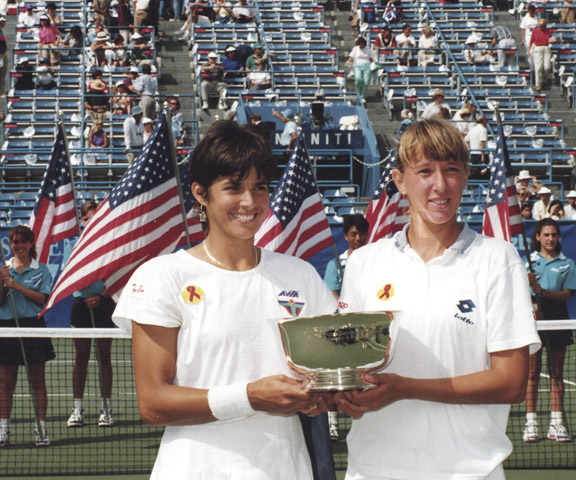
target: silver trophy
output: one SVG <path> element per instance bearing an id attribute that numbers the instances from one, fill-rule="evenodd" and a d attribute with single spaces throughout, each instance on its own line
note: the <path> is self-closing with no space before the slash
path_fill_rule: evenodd
<path id="1" fill-rule="evenodd" d="M 393 316 L 391 312 L 361 312 L 293 318 L 282 320 L 278 323 L 289 367 L 296 373 L 307 376 L 309 380 L 308 390 L 317 392 L 328 391 L 340 391 L 367 388 L 371 386 L 362 381 L 361 374 L 381 370 L 387 366 L 392 358 L 393 346 L 390 337 L 390 326 Z"/>

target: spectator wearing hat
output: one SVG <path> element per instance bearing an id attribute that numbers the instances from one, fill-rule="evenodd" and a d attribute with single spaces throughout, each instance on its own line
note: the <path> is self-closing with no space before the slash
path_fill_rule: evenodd
<path id="1" fill-rule="evenodd" d="M 48 90 L 55 88 L 56 84 L 52 70 L 52 68 L 49 63 L 49 59 L 46 57 L 44 57 L 39 60 L 39 65 L 36 70 L 37 74 L 36 76 L 37 86 L 39 89 Z"/>
<path id="2" fill-rule="evenodd" d="M 250 23 L 254 22 L 255 18 L 255 13 L 253 8 L 247 5 L 246 0 L 238 0 L 238 3 L 233 7 L 232 12 L 232 19 L 237 23 Z"/>
<path id="3" fill-rule="evenodd" d="M 227 82 L 232 79 L 242 77 L 245 68 L 242 64 L 238 58 L 236 54 L 236 48 L 232 45 L 228 45 L 225 49 L 225 59 L 221 62 L 224 69 L 223 79 Z"/>
<path id="4" fill-rule="evenodd" d="M 201 85 L 202 107 L 203 110 L 208 110 L 209 106 L 208 99 L 211 94 L 218 94 L 219 98 L 218 108 L 225 110 L 227 106 L 226 102 L 227 84 L 222 81 L 224 71 L 224 67 L 217 63 L 218 59 L 218 54 L 213 51 L 208 54 L 208 60 L 201 65 Z"/>
<path id="5" fill-rule="evenodd" d="M 451 112 L 450 108 L 448 104 L 444 102 L 445 96 L 443 89 L 436 89 L 432 97 L 432 102 L 428 104 L 422 114 L 422 119 L 428 119 L 437 118 L 441 106 L 442 107 L 447 108 L 449 113 Z"/>
<path id="6" fill-rule="evenodd" d="M 469 104 L 465 104 L 462 108 L 455 113 L 452 119 L 453 125 L 457 130 L 461 132 L 463 136 L 466 136 L 473 126 L 472 117 L 475 113 L 476 109 L 473 105 Z"/>
<path id="7" fill-rule="evenodd" d="M 144 144 L 146 143 L 153 132 L 154 128 L 154 123 L 152 119 L 147 117 L 143 117 L 142 119 L 143 131 L 143 140 Z"/>
<path id="8" fill-rule="evenodd" d="M 15 84 L 14 88 L 17 90 L 33 90 L 35 86 L 34 81 L 33 67 L 30 65 L 28 57 L 23 56 L 17 59 L 17 65 L 15 69 L 18 74 Z"/>
<path id="9" fill-rule="evenodd" d="M 127 159 L 130 164 L 135 159 L 135 154 L 130 150 L 135 150 L 140 149 L 143 145 L 143 139 L 144 129 L 142 121 L 143 115 L 143 110 L 139 105 L 132 108 L 132 114 L 124 120 L 123 126 L 125 147 L 124 151 L 127 155 Z"/>
<path id="10" fill-rule="evenodd" d="M 437 41 L 437 37 L 434 35 L 430 26 L 423 26 L 422 29 L 422 34 L 419 39 L 418 44 L 418 66 L 426 67 L 430 63 L 434 63 L 434 58 L 436 53 Z"/>
<path id="11" fill-rule="evenodd" d="M 470 162 L 475 166 L 472 168 L 471 177 L 475 179 L 484 178 L 488 172 L 486 168 L 482 168 L 478 165 L 484 165 L 488 163 L 484 150 L 486 147 L 488 138 L 487 135 L 487 118 L 483 115 L 479 115 L 476 120 L 477 124 L 473 126 L 465 137 L 465 141 L 466 141 L 470 150 Z"/>
<path id="12" fill-rule="evenodd" d="M 539 200 L 535 202 L 532 213 L 535 220 L 541 220 L 541 219 L 549 216 L 550 212 L 550 207 L 552 192 L 548 187 L 544 186 L 538 190 L 537 195 L 539 198 Z"/>
<path id="13" fill-rule="evenodd" d="M 40 20 L 39 16 L 34 12 L 34 5 L 31 3 L 25 3 L 25 11 L 19 14 L 18 19 L 17 26 L 21 28 L 25 27 L 28 28 L 35 27 L 39 26 Z M 27 31 L 30 32 L 30 30 Z"/>
<path id="14" fill-rule="evenodd" d="M 142 74 L 133 83 L 135 89 L 140 95 L 140 105 L 144 113 L 144 116 L 154 120 L 156 116 L 156 103 L 155 98 L 157 86 L 156 81 L 151 75 L 151 67 L 148 63 L 142 66 Z"/>
<path id="15" fill-rule="evenodd" d="M 152 64 L 153 60 L 153 55 L 150 47 L 145 37 L 138 30 L 132 34 L 131 39 L 129 46 L 130 54 L 132 63 L 136 65 Z"/>
<path id="16" fill-rule="evenodd" d="M 108 65 L 109 60 L 108 53 L 110 49 L 110 46 L 108 42 L 110 38 L 106 31 L 101 31 L 97 33 L 94 43 L 90 46 L 90 50 L 93 52 L 96 57 L 96 62 L 97 66 L 102 67 Z"/>
<path id="17" fill-rule="evenodd" d="M 533 30 L 527 50 L 527 55 L 532 57 L 535 76 L 535 90 L 539 92 L 546 83 L 552 67 L 551 60 L 551 49 L 550 44 L 552 40 L 552 30 L 548 29 L 546 19 L 541 18 L 538 22 L 537 28 Z"/>
<path id="18" fill-rule="evenodd" d="M 118 80 L 115 85 L 115 94 L 110 101 L 112 101 L 113 113 L 117 115 L 130 115 L 132 110 L 133 101 L 133 96 L 131 96 L 123 80 Z"/>
<path id="19" fill-rule="evenodd" d="M 246 70 L 250 71 L 252 70 L 256 70 L 256 62 L 258 61 L 263 64 L 264 69 L 269 70 L 269 56 L 273 56 L 270 53 L 270 55 L 266 52 L 264 52 L 262 45 L 259 43 L 253 43 L 252 46 L 253 53 L 247 58 L 246 63 Z"/>
<path id="20" fill-rule="evenodd" d="M 139 76 L 139 68 L 136 66 L 131 66 L 129 72 L 128 76 L 123 81 L 129 94 L 138 95 L 138 92 L 135 87 L 134 83 Z"/>
<path id="21" fill-rule="evenodd" d="M 492 48 L 497 48 L 498 68 L 503 69 L 504 65 L 511 66 L 515 64 L 515 53 L 507 53 L 508 51 L 516 48 L 516 43 L 508 27 L 501 25 L 495 25 L 491 30 L 491 44 Z"/>
<path id="22" fill-rule="evenodd" d="M 7 44 L 6 39 L 3 33 L 3 29 L 6 23 L 6 19 L 2 16 L 0 16 L 0 96 L 4 96 L 6 93 L 6 77 L 8 70 L 8 56 L 6 55 L 7 49 Z"/>
<path id="23" fill-rule="evenodd" d="M 464 52 L 466 62 L 471 65 L 487 65 L 493 62 L 493 58 L 486 50 L 482 49 L 477 49 L 476 46 L 478 42 L 477 36 L 473 32 L 466 40 L 466 48 Z"/>
<path id="24" fill-rule="evenodd" d="M 56 26 L 52 24 L 50 18 L 46 15 L 42 15 L 40 18 L 40 26 L 38 31 L 39 45 L 39 56 L 44 57 L 48 56 L 51 65 L 58 65 L 60 62 L 61 53 L 58 49 L 60 46 L 62 35 Z"/>
<path id="25" fill-rule="evenodd" d="M 280 113 L 273 109 L 272 112 L 273 116 L 279 119 L 284 124 L 284 128 L 282 133 L 280 137 L 280 144 L 286 148 L 286 149 L 291 151 L 298 137 L 298 130 L 296 122 L 294 121 L 295 117 L 294 112 L 290 109 L 285 109 Z"/>
<path id="26" fill-rule="evenodd" d="M 55 3 L 53 2 L 49 2 L 46 6 L 46 14 L 49 18 L 51 22 L 51 24 L 57 26 L 61 26 L 63 21 L 62 16 L 57 13 L 57 7 Z"/>
<path id="27" fill-rule="evenodd" d="M 530 174 L 529 170 L 521 170 L 515 180 L 517 192 L 523 187 L 526 188 L 528 199 L 531 195 L 536 193 L 537 189 L 534 189 L 534 185 L 538 182 L 537 181 L 536 177 Z"/>
<path id="28" fill-rule="evenodd" d="M 88 86 L 88 92 L 85 96 L 84 106 L 85 110 L 89 111 L 93 123 L 104 122 L 106 112 L 108 108 L 109 99 L 108 96 L 108 90 L 106 85 L 102 80 L 102 71 L 97 69 L 92 72 L 92 79 Z"/>
<path id="29" fill-rule="evenodd" d="M 576 220 L 576 190 L 572 190 L 566 195 L 567 203 L 564 208 L 565 214 L 565 218 L 569 220 Z"/>

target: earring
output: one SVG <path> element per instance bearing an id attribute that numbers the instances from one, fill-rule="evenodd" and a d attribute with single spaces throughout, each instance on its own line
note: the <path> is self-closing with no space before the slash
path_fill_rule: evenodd
<path id="1" fill-rule="evenodd" d="M 199 220 L 201 223 L 205 223 L 207 219 L 205 206 L 204 205 L 200 205 L 199 212 L 198 217 L 199 215 Z"/>

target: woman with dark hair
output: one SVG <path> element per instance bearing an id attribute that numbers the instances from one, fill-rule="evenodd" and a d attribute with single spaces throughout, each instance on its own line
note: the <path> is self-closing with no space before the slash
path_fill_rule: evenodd
<path id="1" fill-rule="evenodd" d="M 355 90 L 360 96 L 363 103 L 366 103 L 366 97 L 369 84 L 370 84 L 371 74 L 370 64 L 374 61 L 372 49 L 367 46 L 367 40 L 363 37 L 358 37 L 355 42 L 355 46 L 350 53 L 346 64 L 349 66 L 353 66 L 354 72 Z"/>
<path id="2" fill-rule="evenodd" d="M 218 121 L 211 126 L 191 156 L 191 190 L 198 204 L 206 239 L 199 245 L 151 260 L 137 270 L 124 290 L 113 318 L 121 327 L 132 329 L 134 367 L 139 408 L 144 421 L 152 425 L 167 425 L 151 478 L 175 480 L 193 478 L 312 479 L 312 472 L 301 425 L 295 412 L 317 414 L 329 408 L 322 395 L 307 392 L 301 382 L 289 375 L 276 320 L 292 315 L 295 304 L 301 316 L 334 312 L 336 301 L 313 267 L 300 259 L 257 248 L 254 244 L 255 234 L 268 213 L 269 183 L 274 177 L 276 167 L 268 142 L 254 126 L 240 126 L 228 121 Z"/>
<path id="3" fill-rule="evenodd" d="M 62 43 L 63 47 L 68 47 L 71 49 L 66 52 L 67 55 L 76 55 L 81 53 L 83 46 L 83 34 L 82 29 L 79 25 L 74 25 L 66 35 Z"/>
<path id="4" fill-rule="evenodd" d="M 0 291 L 0 327 L 45 328 L 44 318 L 38 316 L 51 290 L 52 279 L 47 266 L 37 262 L 34 233 L 26 226 L 18 226 L 11 229 L 9 233 L 10 247 L 14 257 L 0 269 L 0 280 L 2 284 Z M 13 402 L 13 396 L 17 382 L 19 365 L 27 365 L 38 422 L 35 431 L 35 444 L 39 447 L 49 446 L 50 442 L 46 427 L 46 419 L 48 400 L 45 377 L 45 362 L 56 357 L 49 338 L 9 338 L 5 337 L 0 339 L 0 448 L 10 445 L 10 430 L 9 425 Z"/>
<path id="5" fill-rule="evenodd" d="M 576 267 L 574 261 L 564 256 L 561 251 L 559 223 L 549 217 L 536 223 L 531 243 L 532 253 L 530 257 L 532 270 L 527 274 L 535 302 L 538 306 L 539 317 L 543 320 L 557 320 L 568 319 L 568 311 L 566 303 L 576 290 Z M 540 333 L 542 344 L 547 350 L 548 373 L 550 377 L 551 418 L 547 438 L 559 442 L 570 442 L 571 438 L 564 424 L 562 409 L 562 400 L 564 393 L 563 371 L 566 352 L 566 347 L 574 343 L 571 330 L 547 330 Z M 539 441 L 539 426 L 537 416 L 538 389 L 542 363 L 542 350 L 530 356 L 530 370 L 526 401 L 527 421 L 522 439 L 529 444 Z"/>
<path id="6" fill-rule="evenodd" d="M 559 199 L 555 199 L 550 202 L 549 209 L 549 213 L 547 216 L 555 220 L 565 220 L 565 215 L 563 203 Z"/>

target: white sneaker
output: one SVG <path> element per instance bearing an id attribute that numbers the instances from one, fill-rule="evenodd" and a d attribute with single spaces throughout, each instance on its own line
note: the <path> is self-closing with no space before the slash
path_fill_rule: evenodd
<path id="1" fill-rule="evenodd" d="M 115 423 L 111 410 L 106 411 L 102 410 L 100 411 L 99 424 L 98 422 L 99 427 L 110 427 L 114 426 Z"/>
<path id="2" fill-rule="evenodd" d="M 523 437 L 523 441 L 527 443 L 534 443 L 538 442 L 539 438 L 539 425 L 536 423 L 527 423 L 524 430 Z"/>
<path id="3" fill-rule="evenodd" d="M 35 436 L 35 443 L 36 447 L 45 447 L 50 446 L 50 440 L 46 429 L 42 430 L 42 428 L 39 432 L 39 430 L 35 430 L 34 432 Z"/>
<path id="4" fill-rule="evenodd" d="M 336 425 L 330 425 L 329 428 L 329 435 L 331 440 L 333 441 L 337 441 L 339 438 L 338 429 Z"/>
<path id="5" fill-rule="evenodd" d="M 227 110 L 228 106 L 226 102 L 221 100 L 220 100 L 218 104 L 218 109 L 225 110 Z"/>
<path id="6" fill-rule="evenodd" d="M 6 447 L 10 445 L 10 430 L 5 429 L 7 430 L 1 430 L 0 433 L 0 448 L 2 448 Z"/>
<path id="7" fill-rule="evenodd" d="M 202 106 L 202 110 L 209 110 L 209 106 L 207 102 L 203 102 Z"/>
<path id="8" fill-rule="evenodd" d="M 84 410 L 80 409 L 74 408 L 67 422 L 67 426 L 70 427 L 79 427 L 83 426 L 84 422 L 84 418 L 83 414 Z"/>
<path id="9" fill-rule="evenodd" d="M 553 425 L 555 424 L 550 424 L 547 436 L 548 439 L 557 441 L 558 442 L 571 442 L 572 440 L 571 436 L 568 433 L 566 428 L 563 424 Z"/>

